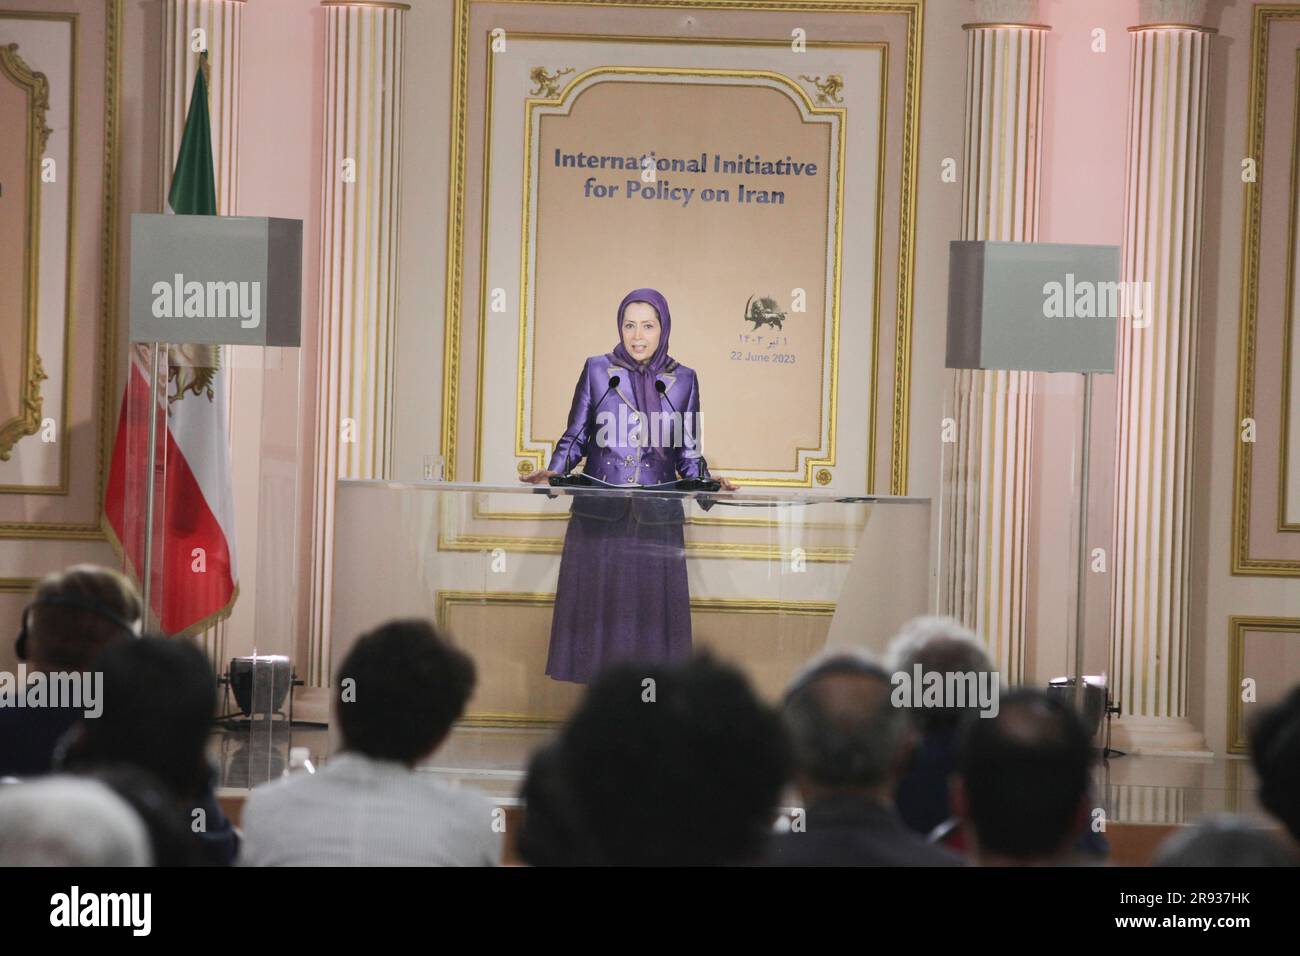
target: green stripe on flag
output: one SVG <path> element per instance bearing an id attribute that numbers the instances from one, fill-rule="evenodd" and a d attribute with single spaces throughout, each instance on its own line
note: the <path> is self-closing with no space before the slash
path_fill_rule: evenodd
<path id="1" fill-rule="evenodd" d="M 184 215 L 217 215 L 217 208 L 207 87 L 201 64 L 196 75 L 190 104 L 168 198 L 168 203 L 174 213 Z"/>

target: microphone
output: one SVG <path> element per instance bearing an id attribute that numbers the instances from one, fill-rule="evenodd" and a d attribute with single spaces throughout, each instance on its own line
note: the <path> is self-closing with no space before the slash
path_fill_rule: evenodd
<path id="1" fill-rule="evenodd" d="M 678 485 L 680 490 L 705 490 L 714 491 L 719 490 L 721 484 L 710 476 L 706 461 L 700 455 L 701 465 L 701 477 L 696 479 L 683 479 Z M 655 384 L 655 389 L 668 403 L 675 417 L 678 413 L 667 393 L 667 388 L 663 381 L 656 379 Z M 706 497 L 701 497 L 697 499 L 702 509 L 706 512 L 712 508 L 714 503 L 713 499 Z M 683 420 L 682 427 L 682 437 L 684 445 L 686 441 L 686 428 Z M 706 486 L 696 487 L 695 482 Z"/>
<path id="2" fill-rule="evenodd" d="M 599 408 L 611 390 L 615 389 L 621 382 L 621 377 L 617 374 L 610 376 L 608 388 L 602 395 L 600 399 L 593 408 L 593 411 Z"/>
<path id="3" fill-rule="evenodd" d="M 597 402 L 590 409 L 586 424 L 586 439 L 589 440 L 592 433 L 592 425 L 601 405 L 607 397 L 609 393 L 617 387 L 621 381 L 621 377 L 616 374 L 610 377 L 608 387 Z M 566 464 L 565 473 L 567 474 L 570 467 L 566 459 Z"/>
<path id="4" fill-rule="evenodd" d="M 667 393 L 667 388 L 664 382 L 657 378 L 654 383 L 655 389 L 662 398 L 667 401 L 675 419 L 678 418 L 678 413 Z M 683 421 L 682 426 L 682 435 L 683 443 L 685 440 L 685 424 Z M 662 457 L 663 453 L 661 450 L 660 454 Z M 649 427 L 649 421 L 646 426 Z M 660 437 L 663 436 L 661 431 Z"/>
<path id="5" fill-rule="evenodd" d="M 677 411 L 667 393 L 667 388 L 664 382 L 657 378 L 654 383 L 656 391 L 668 402 L 671 410 L 675 413 Z"/>
<path id="6" fill-rule="evenodd" d="M 667 401 L 675 419 L 680 417 L 677 410 L 669 397 L 667 393 L 667 387 L 662 380 L 656 379 L 654 384 L 656 390 L 665 401 Z M 681 435 L 684 447 L 687 447 L 687 441 L 686 422 L 682 419 L 681 428 Z M 704 468 L 705 475 L 707 473 L 707 464 Z"/>

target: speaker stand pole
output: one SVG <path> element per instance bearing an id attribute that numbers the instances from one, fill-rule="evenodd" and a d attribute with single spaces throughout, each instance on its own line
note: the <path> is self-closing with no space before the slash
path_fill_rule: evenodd
<path id="1" fill-rule="evenodd" d="M 1078 534 L 1074 658 L 1072 672 L 1075 707 L 1080 716 L 1085 715 L 1084 658 L 1084 645 L 1086 610 L 1086 585 L 1089 562 L 1087 531 L 1087 516 L 1088 512 L 1092 373 L 1084 372 L 1082 376 L 1083 406 L 1079 472 Z"/>

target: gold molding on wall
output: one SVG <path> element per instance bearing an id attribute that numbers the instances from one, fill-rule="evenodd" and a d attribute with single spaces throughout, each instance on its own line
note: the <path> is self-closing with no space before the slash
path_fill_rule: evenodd
<path id="1" fill-rule="evenodd" d="M 658 2 L 626 2 L 622 0 L 547 0 L 558 5 L 637 8 L 648 10 L 668 8 L 709 8 L 772 12 L 902 14 L 907 18 L 900 150 L 898 287 L 895 325 L 892 440 L 889 466 L 891 494 L 906 494 L 909 437 L 912 312 L 914 277 L 917 150 L 924 0 L 847 0 L 831 5 L 785 0 L 662 0 Z M 450 121 L 449 176 L 442 409 L 440 447 L 449 477 L 456 477 L 461 359 L 460 353 L 461 319 L 464 307 L 463 282 L 465 206 L 465 172 L 467 145 L 469 26 L 471 5 L 485 0 L 455 0 L 453 18 L 453 60 Z M 875 491 L 875 463 L 873 459 L 867 475 L 868 493 Z M 507 4 L 522 0 L 501 0 Z"/>
<path id="2" fill-rule="evenodd" d="M 1051 25 L 1031 23 L 999 22 L 972 22 L 961 25 L 964 31 L 983 29 L 991 29 L 1030 30 L 1048 32 L 1052 30 Z"/>
<path id="3" fill-rule="evenodd" d="M 880 301 L 884 238 L 884 175 L 880 175 L 876 184 L 875 275 L 871 320 L 871 392 L 869 401 L 866 473 L 868 494 L 874 493 L 879 387 Z M 700 44 L 747 46 L 788 46 L 785 39 L 732 39 L 724 37 L 689 37 L 512 31 L 510 35 L 517 39 L 548 39 L 685 45 Z M 479 260 L 479 302 L 473 464 L 473 480 L 481 481 L 487 272 L 487 236 L 481 229 Z M 889 74 L 889 44 L 882 41 L 808 40 L 809 47 L 881 51 L 881 83 L 877 137 L 877 169 L 883 173 L 886 162 Z M 524 304 L 521 300 L 519 343 L 520 361 L 516 421 L 517 470 L 524 475 L 546 464 L 542 453 L 523 450 L 524 389 L 522 360 L 526 336 Z M 492 113 L 494 73 L 489 52 L 485 83 L 485 112 L 482 174 L 483 180 L 480 221 L 486 223 L 491 174 Z M 836 274 L 833 304 L 833 338 L 838 338 L 841 228 L 843 216 L 843 118 L 841 114 L 839 150 L 836 248 Z M 480 511 L 476 501 L 474 516 L 502 520 L 567 520 L 567 513 L 533 515 L 525 513 Z M 805 479 L 745 480 L 747 485 L 788 485 L 813 487 L 809 474 L 825 459 L 805 459 Z M 736 521 L 714 518 L 687 517 L 686 525 L 773 527 L 768 520 Z M 838 365 L 832 367 L 832 413 L 838 408 Z M 526 256 L 527 191 L 529 180 L 526 170 L 523 210 L 525 234 L 520 268 Z M 835 418 L 831 416 L 829 463 L 834 463 Z M 821 486 L 830 482 L 830 471 L 819 467 L 814 476 Z M 805 107 L 813 109 L 812 101 L 804 94 Z M 790 77 L 780 77 L 797 89 Z M 568 91 L 558 95 L 561 103 Z M 797 448 L 797 453 L 815 449 Z"/>
<path id="4" fill-rule="evenodd" d="M 321 6 L 328 7 L 344 7 L 394 9 L 408 11 L 412 8 L 409 3 L 393 2 L 386 0 L 322 0 Z"/>
<path id="5" fill-rule="evenodd" d="M 1260 253 L 1262 221 L 1262 176 L 1257 176 L 1256 181 L 1242 184 L 1246 192 L 1243 212 L 1240 321 L 1238 351 L 1236 433 L 1244 419 L 1254 417 Z M 1237 438 L 1234 450 L 1234 500 L 1230 568 L 1231 575 L 1252 576 L 1300 577 L 1300 561 L 1252 557 L 1250 547 L 1253 446 Z M 1300 20 L 1300 5 L 1255 5 L 1253 20 L 1245 155 L 1262 163 L 1266 114 L 1268 34 L 1272 21 Z M 1293 156 L 1293 186 L 1295 165 Z"/>
<path id="6" fill-rule="evenodd" d="M 481 535 L 469 534 L 447 534 L 441 529 L 458 526 L 447 511 L 453 499 L 445 495 L 440 505 L 443 509 L 439 522 L 438 551 L 478 552 L 498 549 L 528 553 L 562 553 L 565 534 L 558 529 L 555 536 L 514 536 L 497 533 Z M 790 551 L 777 546 L 750 542 L 686 541 L 685 552 L 698 558 L 744 559 L 782 561 L 791 557 Z M 481 494 L 471 496 L 470 517 L 477 521 L 569 521 L 569 510 L 533 513 L 521 512 L 490 512 L 480 508 Z M 872 504 L 864 503 L 854 511 L 856 518 L 851 522 L 819 521 L 800 521 L 798 528 L 814 531 L 835 531 L 855 542 L 860 539 L 870 519 Z M 728 519 L 690 514 L 684 518 L 683 525 L 693 527 L 786 529 L 790 526 L 780 519 L 746 518 Z M 804 560 L 816 563 L 847 563 L 852 561 L 857 551 L 855 547 L 804 548 Z M 788 530 L 778 532 L 784 537 Z"/>
<path id="7" fill-rule="evenodd" d="M 1295 51 L 1294 104 L 1292 119 L 1289 189 L 1288 197 L 1287 268 L 1284 297 L 1281 396 L 1279 443 L 1277 530 L 1281 532 L 1300 531 L 1300 523 L 1286 521 L 1286 499 L 1288 480 L 1288 471 L 1291 382 L 1290 368 L 1293 357 L 1292 331 L 1295 299 L 1295 259 L 1297 228 L 1297 192 L 1300 185 L 1300 47 Z"/>
<path id="8" fill-rule="evenodd" d="M 691 597 L 690 604 L 691 611 L 708 611 L 732 614 L 770 614 L 827 617 L 833 616 L 836 606 L 833 602 L 739 598 Z M 548 607 L 554 604 L 555 594 L 542 592 L 502 592 L 490 594 L 478 591 L 439 590 L 435 595 L 435 625 L 444 632 L 449 631 L 448 612 L 453 605 L 467 605 Z M 479 727 L 559 727 L 562 721 L 519 714 L 492 712 L 469 712 L 459 722 L 460 726 Z"/>
<path id="9" fill-rule="evenodd" d="M 1227 748 L 1229 753 L 1249 753 L 1249 745 L 1242 719 L 1241 681 L 1245 678 L 1244 669 L 1245 631 L 1263 631 L 1275 633 L 1294 633 L 1300 639 L 1300 618 L 1232 616 L 1229 620 L 1229 655 L 1228 678 Z"/>
<path id="10" fill-rule="evenodd" d="M 564 537 L 506 537 L 487 535 L 464 535 L 448 536 L 440 532 L 437 543 L 439 551 L 454 552 L 483 552 L 499 548 L 522 553 L 560 554 L 563 550 Z M 785 561 L 791 559 L 791 552 L 776 546 L 766 546 L 743 543 L 719 542 L 685 542 L 685 554 L 696 557 L 774 561 Z M 804 560 L 809 563 L 850 563 L 856 553 L 856 549 L 848 548 L 804 548 Z"/>
<path id="11" fill-rule="evenodd" d="M 529 290 L 528 259 L 530 225 L 529 211 L 532 188 L 532 118 L 537 107 L 572 107 L 578 97 L 572 94 L 587 78 L 607 74 L 616 76 L 753 78 L 771 81 L 775 85 L 753 84 L 785 93 L 805 115 L 827 117 L 833 122 L 830 151 L 836 154 L 835 198 L 828 205 L 828 213 L 834 216 L 834 253 L 828 264 L 831 288 L 829 342 L 830 361 L 829 412 L 819 398 L 819 437 L 822 433 L 823 415 L 828 418 L 823 447 L 795 446 L 795 463 L 790 470 L 797 471 L 802 456 L 804 475 L 800 478 L 755 478 L 751 475 L 772 469 L 743 469 L 746 485 L 763 486 L 812 487 L 814 470 L 835 463 L 839 349 L 842 230 L 844 214 L 844 169 L 847 109 L 840 107 L 817 106 L 810 95 L 790 77 L 772 71 L 711 68 L 642 67 L 608 66 L 589 69 L 577 74 L 553 97 L 529 97 L 525 101 L 520 289 L 525 293 Z M 519 366 L 517 370 L 516 458 L 532 461 L 536 469 L 544 467 L 548 452 L 526 447 L 526 442 L 539 443 L 531 434 L 531 421 L 525 422 L 526 353 L 528 302 L 521 294 L 519 313 Z M 483 401 L 483 347 L 480 343 L 476 402 L 480 418 Z M 482 456 L 481 430 L 475 434 L 474 465 L 477 476 Z M 881 246 L 883 208 L 877 205 L 876 247 Z M 484 241 L 480 266 L 480 285 L 486 280 L 486 245 Z M 478 320 L 481 341 L 486 322 L 481 311 Z M 598 41 L 618 38 L 588 36 L 579 38 Z M 486 147 L 490 140 L 485 142 L 485 167 L 490 156 Z M 486 123 L 491 123 L 490 99 Z M 864 48 L 884 45 L 863 43 Z M 803 457 L 802 452 L 814 452 L 813 456 Z M 883 83 L 880 96 L 885 97 L 886 89 Z M 882 120 L 886 105 L 881 103 Z M 487 305 L 480 295 L 480 306 Z M 485 209 L 488 191 L 484 190 Z M 805 118 L 803 124 L 814 122 Z"/>
<path id="12" fill-rule="evenodd" d="M 0 424 L 0 461 L 9 461 L 16 442 L 39 431 L 42 418 L 41 382 L 47 378 L 37 349 L 39 328 L 38 292 L 42 157 L 52 129 L 46 123 L 49 106 L 49 84 L 45 74 L 31 69 L 19 53 L 19 43 L 0 44 L 0 74 L 24 92 L 28 102 L 28 120 L 26 132 L 27 167 L 24 266 L 22 281 L 24 285 L 23 352 L 18 414 Z"/>
<path id="13" fill-rule="evenodd" d="M 1149 23 L 1129 27 L 1127 31 L 1131 33 L 1155 30 L 1170 30 L 1198 32 L 1213 36 L 1218 34 L 1218 29 L 1211 27 L 1187 23 Z"/>
<path id="14" fill-rule="evenodd" d="M 68 495 L 70 481 L 70 382 L 73 303 L 75 283 L 76 187 L 75 173 L 68 181 L 67 224 L 62 341 L 62 383 L 60 415 L 61 419 L 58 482 L 53 485 L 0 485 L 0 494 L 41 495 Z M 50 13 L 35 11 L 0 11 L 0 19 L 62 21 L 69 23 L 71 39 L 69 117 L 68 168 L 75 171 L 77 159 L 77 86 L 79 54 L 79 16 L 75 13 Z M 39 325 L 39 305 L 36 293 L 39 268 L 39 252 L 30 261 L 29 282 L 32 293 L 28 358 L 32 374 L 26 384 L 29 412 L 23 417 L 32 429 L 23 434 L 32 434 L 39 430 L 43 412 L 39 382 L 47 378 L 36 348 Z M 44 116 L 48 103 L 48 82 L 44 74 L 36 73 L 46 84 L 40 127 L 40 148 L 33 153 L 30 183 L 29 216 L 35 216 L 29 243 L 29 255 L 39 247 L 40 171 L 42 156 L 52 130 L 46 126 Z M 0 523 L 0 538 L 5 537 L 6 524 Z M 8 451 L 12 444 L 6 449 L 4 440 L 0 438 L 0 450 Z M 24 435 L 15 435 L 15 442 Z"/>
<path id="15" fill-rule="evenodd" d="M 107 443 L 114 432 L 117 408 L 115 355 L 118 313 L 118 229 L 117 188 L 119 175 L 122 0 L 104 0 L 104 133 L 103 138 L 101 223 L 99 249 L 100 281 L 97 310 L 98 322 L 92 333 L 98 337 L 97 371 L 101 388 L 93 398 L 88 420 L 95 425 L 95 473 L 93 519 L 85 522 L 0 521 L 0 539 L 107 541 L 101 526 L 107 466 Z M 0 493 L 69 495 L 71 455 L 70 357 L 74 347 L 72 319 L 79 267 L 76 260 L 76 178 L 69 184 L 69 223 L 64 340 L 64 363 L 61 483 L 55 490 L 0 487 Z M 0 18 L 70 21 L 72 29 L 72 88 L 69 127 L 73 132 L 69 144 L 69 163 L 75 170 L 78 108 L 77 69 L 83 52 L 80 48 L 80 14 L 33 11 L 0 11 Z"/>

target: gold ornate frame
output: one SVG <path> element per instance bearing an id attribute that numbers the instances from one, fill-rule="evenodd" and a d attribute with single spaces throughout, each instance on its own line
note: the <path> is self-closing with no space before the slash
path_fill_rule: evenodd
<path id="1" fill-rule="evenodd" d="M 0 75 L 25 91 L 28 102 L 28 121 L 25 139 L 28 161 L 26 190 L 27 195 L 23 281 L 25 322 L 23 333 L 23 358 L 19 415 L 0 423 L 0 461 L 9 461 L 14 446 L 21 438 L 34 434 L 40 429 L 42 414 L 41 382 L 47 378 L 37 349 L 39 326 L 38 299 L 38 281 L 42 158 L 51 130 L 46 123 L 49 100 L 49 86 L 45 74 L 31 70 L 19 53 L 19 43 L 0 44 Z"/>
<path id="2" fill-rule="evenodd" d="M 660 77 L 719 77 L 769 80 L 780 87 L 810 115 L 832 117 L 839 121 L 833 128 L 831 151 L 836 154 L 836 172 L 832 201 L 828 201 L 828 211 L 834 218 L 834 253 L 828 265 L 831 276 L 829 347 L 830 357 L 830 401 L 824 455 L 802 457 L 800 452 L 817 452 L 816 448 L 795 447 L 796 464 L 803 457 L 804 478 L 745 479 L 748 485 L 812 487 L 815 469 L 835 465 L 840 315 L 839 291 L 842 266 L 842 246 L 846 109 L 841 107 L 817 106 L 807 92 L 787 76 L 770 71 L 709 68 L 651 67 L 597 67 L 573 76 L 563 89 L 548 95 L 525 99 L 523 219 L 521 245 L 521 289 L 528 290 L 528 252 L 530 195 L 532 187 L 532 118 L 538 107 L 572 107 L 571 95 L 589 77 L 602 74 Z M 515 453 L 521 474 L 543 466 L 547 453 L 527 446 L 525 414 L 526 354 L 528 303 L 521 298 L 519 314 L 520 359 L 518 372 Z M 484 319 L 481 314 L 478 321 L 480 337 L 474 460 L 475 475 L 479 475 L 482 452 L 481 416 L 483 404 L 483 345 Z M 855 47 L 883 48 L 882 100 L 887 94 L 887 44 L 862 42 Z M 876 249 L 879 254 L 882 236 L 883 209 L 877 204 Z M 877 339 L 879 308 L 873 309 L 873 345 Z M 583 39 L 636 41 L 637 38 L 587 36 Z M 573 35 L 520 34 L 516 36 L 555 36 L 563 39 Z M 823 407 L 819 409 L 819 435 L 821 430 Z M 883 128 L 885 109 L 881 104 L 881 124 Z M 748 475 L 765 469 L 744 469 Z M 875 431 L 874 413 L 868 427 Z M 877 188 L 883 187 L 883 168 Z M 490 156 L 485 148 L 485 167 Z M 753 45 L 754 41 L 746 41 L 741 45 Z M 486 243 L 482 255 L 486 259 Z"/>
<path id="3" fill-rule="evenodd" d="M 1244 677 L 1245 632 L 1250 631 L 1261 631 L 1275 633 L 1292 633 L 1300 637 L 1300 618 L 1234 616 L 1229 619 L 1229 656 L 1228 679 L 1227 750 L 1231 753 L 1249 753 L 1249 742 L 1244 732 L 1241 693 L 1241 682 Z"/>
<path id="4" fill-rule="evenodd" d="M 725 612 L 729 614 L 769 614 L 832 617 L 837 606 L 833 603 L 799 600 L 781 600 L 692 597 L 690 603 L 691 610 Z M 548 607 L 554 605 L 554 593 L 534 592 L 507 592 L 488 595 L 478 591 L 438 590 L 435 596 L 435 624 L 445 633 L 450 632 L 449 611 L 455 605 L 521 606 Z M 479 727 L 534 728 L 559 727 L 562 721 L 516 713 L 467 712 L 460 722 L 462 726 Z"/>
<path id="5" fill-rule="evenodd" d="M 1246 192 L 1243 215 L 1241 312 L 1239 336 L 1236 429 L 1245 418 L 1254 418 L 1258 305 L 1263 193 L 1261 176 L 1244 185 Z M 1253 450 L 1250 444 L 1237 439 L 1234 451 L 1234 502 L 1230 573 L 1242 576 L 1300 577 L 1300 560 L 1252 557 L 1250 541 Z M 1269 28 L 1273 21 L 1300 20 L 1300 5 L 1260 5 L 1254 7 L 1245 155 L 1261 163 L 1265 138 Z M 1287 368 L 1291 351 L 1289 315 L 1284 321 L 1284 344 L 1282 406 L 1279 435 L 1281 445 L 1278 484 L 1278 531 L 1287 532 L 1300 531 L 1300 525 L 1289 525 L 1284 521 L 1282 492 L 1286 478 L 1286 439 L 1289 393 Z M 1296 155 L 1300 142 L 1300 92 L 1298 88 L 1290 174 L 1291 201 L 1294 205 L 1300 178 L 1300 160 Z M 1295 250 L 1296 226 L 1293 204 L 1289 226 L 1288 249 Z M 1292 276 L 1288 274 L 1285 300 L 1289 305 L 1293 300 Z M 1300 83 L 1300 53 L 1298 49 L 1296 78 Z M 1293 272 L 1292 261 L 1288 261 L 1288 273 Z"/>
<path id="6" fill-rule="evenodd" d="M 809 13 L 853 13 L 904 14 L 907 24 L 902 115 L 899 212 L 897 313 L 895 320 L 892 437 L 889 474 L 891 494 L 906 494 L 909 429 L 912 307 L 915 239 L 916 175 L 922 33 L 924 0 L 845 0 L 832 5 L 802 0 L 569 0 L 547 0 L 560 5 L 644 8 L 695 8 Z M 465 172 L 468 159 L 469 27 L 471 4 L 488 0 L 456 0 L 453 21 L 453 68 L 445 310 L 443 384 L 440 449 L 449 475 L 456 475 L 461 359 L 461 319 L 464 309 L 463 268 L 465 249 Z M 875 420 L 873 395 L 871 434 L 868 444 L 868 493 L 875 491 Z M 873 353 L 871 366 L 877 367 L 879 356 Z M 499 0 L 505 3 L 520 3 L 526 0 Z"/>
<path id="7" fill-rule="evenodd" d="M 106 443 L 113 431 L 117 409 L 115 355 L 118 309 L 118 224 L 117 203 L 121 70 L 121 29 L 123 21 L 123 0 L 104 0 L 104 128 L 102 162 L 102 196 L 99 259 L 101 278 L 98 297 L 98 333 L 97 368 L 100 384 L 90 416 L 95 424 L 95 455 L 94 516 L 90 521 L 0 522 L 0 539 L 73 540 L 105 540 L 102 524 L 102 507 L 107 469 Z M 69 189 L 68 307 L 64 326 L 64 406 L 69 407 L 71 370 L 69 361 L 73 348 L 72 314 L 78 267 L 75 257 L 77 211 L 75 179 Z M 69 495 L 71 443 L 71 414 L 65 414 L 60 437 L 62 442 L 61 485 L 53 489 L 34 489 L 0 486 L 0 493 Z M 0 18 L 66 20 L 72 23 L 74 77 L 83 52 L 80 48 L 80 12 L 0 11 Z M 77 130 L 77 91 L 74 85 L 69 123 L 72 133 L 68 156 L 75 165 Z"/>

